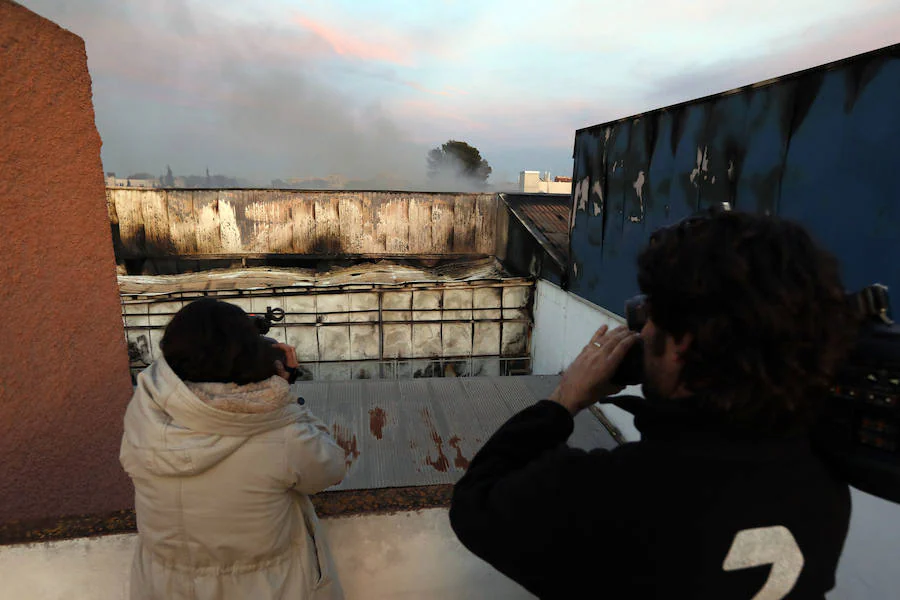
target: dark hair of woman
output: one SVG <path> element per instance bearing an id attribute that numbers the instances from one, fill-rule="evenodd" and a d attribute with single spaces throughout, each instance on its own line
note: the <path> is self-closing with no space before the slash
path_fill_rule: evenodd
<path id="1" fill-rule="evenodd" d="M 247 314 L 237 306 L 211 298 L 202 298 L 185 306 L 175 315 L 166 328 L 160 346 L 166 361 L 178 377 L 184 381 L 201 382 L 231 382 L 241 385 L 265 380 L 276 374 L 275 365 L 278 355 L 274 348 L 262 338 Z"/>
<path id="2" fill-rule="evenodd" d="M 699 396 L 707 408 L 723 414 L 734 423 L 758 429 L 771 430 L 788 429 L 806 420 L 817 398 L 826 393 L 837 368 L 851 346 L 858 325 L 847 304 L 836 258 L 816 245 L 808 233 L 798 224 L 773 217 L 731 211 L 683 223 L 657 232 L 638 260 L 638 281 L 642 292 L 648 295 L 650 315 L 657 327 L 679 340 L 688 333 L 694 336 L 683 357 L 682 379 L 687 388 Z"/>

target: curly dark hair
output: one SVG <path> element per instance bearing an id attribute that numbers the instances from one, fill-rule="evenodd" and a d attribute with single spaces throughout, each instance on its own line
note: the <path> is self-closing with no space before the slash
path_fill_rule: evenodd
<path id="1" fill-rule="evenodd" d="M 160 346 L 166 361 L 180 379 L 195 382 L 232 382 L 241 385 L 265 380 L 276 374 L 275 362 L 279 355 L 272 345 L 264 340 L 246 313 L 238 306 L 211 298 L 202 298 L 185 306 L 175 315 L 166 328 Z"/>
<path id="2" fill-rule="evenodd" d="M 817 398 L 828 389 L 839 363 L 852 345 L 858 323 L 848 305 L 835 257 L 819 247 L 801 225 L 775 217 L 734 212 L 725 212 L 691 219 L 656 232 L 638 259 L 638 281 L 641 291 L 648 296 L 649 315 L 657 327 L 680 341 L 688 332 L 693 338 L 683 356 L 682 380 L 706 408 L 722 414 L 732 423 L 752 429 L 785 430 L 807 421 Z"/>

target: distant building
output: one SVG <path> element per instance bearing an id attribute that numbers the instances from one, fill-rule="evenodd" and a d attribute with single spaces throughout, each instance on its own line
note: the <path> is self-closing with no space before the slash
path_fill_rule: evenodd
<path id="1" fill-rule="evenodd" d="M 134 188 L 154 188 L 159 187 L 159 181 L 157 178 L 149 179 L 127 178 L 120 178 L 115 176 L 115 173 L 106 173 L 106 187 L 116 187 L 123 188 L 127 187 Z"/>
<path id="2" fill-rule="evenodd" d="M 271 183 L 272 187 L 278 189 L 343 189 L 347 187 L 348 180 L 345 176 L 337 174 L 324 177 L 291 177 L 284 179 L 274 179 Z"/>
<path id="3" fill-rule="evenodd" d="M 542 177 L 540 171 L 522 171 L 519 176 L 518 187 L 518 191 L 525 193 L 571 194 L 572 185 L 572 181 L 570 177 L 556 177 L 551 180 L 549 171 Z"/>

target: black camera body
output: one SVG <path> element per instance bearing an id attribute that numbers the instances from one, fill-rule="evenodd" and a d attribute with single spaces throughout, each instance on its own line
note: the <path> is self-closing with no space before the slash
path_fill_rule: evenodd
<path id="1" fill-rule="evenodd" d="M 811 434 L 812 443 L 817 453 L 843 479 L 860 490 L 900 504 L 900 326 L 890 319 L 887 287 L 875 284 L 847 297 L 861 321 L 858 336 L 853 350 L 836 375 L 835 383 L 830 392 L 819 404 Z M 636 385 L 644 382 L 643 348 L 641 341 L 632 347 L 611 381 L 620 385 Z M 646 296 L 640 295 L 628 300 L 625 305 L 627 324 L 632 331 L 641 331 L 648 318 Z"/>
<path id="2" fill-rule="evenodd" d="M 862 321 L 857 341 L 852 352 L 836 376 L 834 385 L 822 402 L 812 432 L 812 440 L 815 450 L 838 475 L 856 488 L 884 499 L 900 503 L 900 327 L 890 319 L 887 288 L 874 284 L 849 297 Z"/>
<path id="3" fill-rule="evenodd" d="M 284 309 L 267 307 L 265 314 L 249 314 L 248 316 L 253 323 L 263 340 L 274 346 L 281 342 L 265 335 L 269 332 L 273 323 L 282 321 L 285 317 Z M 292 384 L 296 381 L 299 375 L 299 368 L 288 367 L 285 352 L 280 349 L 275 349 L 279 359 L 284 366 L 285 370 L 289 373 L 289 383 Z"/>
<path id="4" fill-rule="evenodd" d="M 616 372 L 611 379 L 611 383 L 618 385 L 637 385 L 643 383 L 644 377 L 643 340 L 638 340 L 629 350 Z M 647 299 L 645 295 L 637 295 L 625 302 L 625 313 L 627 325 L 631 331 L 640 332 L 643 328 L 648 318 Z"/>

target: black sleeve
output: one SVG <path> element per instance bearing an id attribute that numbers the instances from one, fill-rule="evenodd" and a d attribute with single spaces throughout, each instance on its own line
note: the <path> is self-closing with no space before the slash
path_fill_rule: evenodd
<path id="1" fill-rule="evenodd" d="M 587 549 L 589 522 L 612 508 L 604 505 L 614 495 L 604 489 L 604 473 L 611 462 L 609 452 L 598 450 L 590 452 L 569 448 L 564 444 L 574 428 L 573 418 L 566 409 L 556 403 L 544 400 L 520 412 L 505 423 L 488 441 L 473 459 L 467 472 L 455 486 L 450 512 L 451 527 L 465 547 L 539 597 L 557 596 L 561 583 L 589 550 L 592 564 L 599 558 L 597 547 Z"/>

